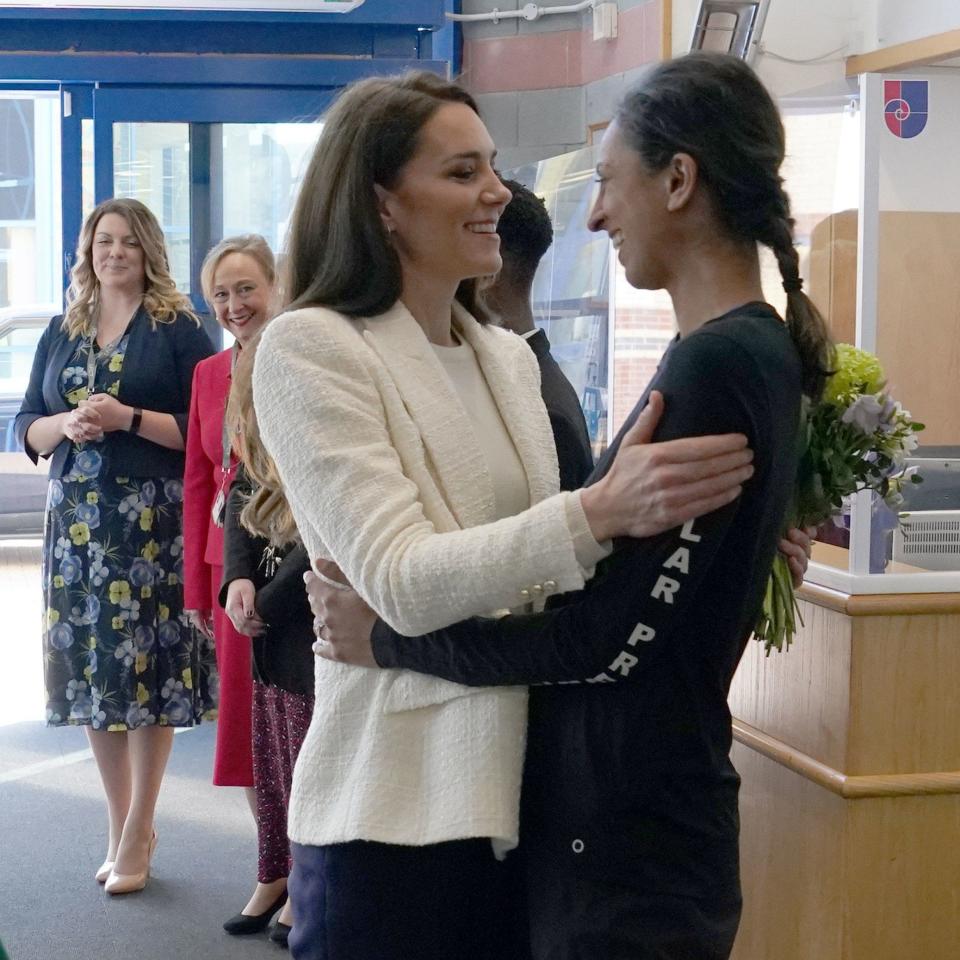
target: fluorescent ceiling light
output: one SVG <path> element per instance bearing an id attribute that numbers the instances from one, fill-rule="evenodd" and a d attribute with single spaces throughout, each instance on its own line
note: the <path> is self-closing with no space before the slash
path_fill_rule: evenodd
<path id="1" fill-rule="evenodd" d="M 244 11 L 273 12 L 347 13 L 362 5 L 365 0 L 233 0 L 218 2 L 210 0 L 147 0 L 143 2 L 132 2 L 128 0 L 102 0 L 98 2 L 86 2 L 82 0 L 0 0 L 0 7 L 23 7 L 72 9 L 165 10 L 189 12 L 200 11 L 235 12 Z"/>

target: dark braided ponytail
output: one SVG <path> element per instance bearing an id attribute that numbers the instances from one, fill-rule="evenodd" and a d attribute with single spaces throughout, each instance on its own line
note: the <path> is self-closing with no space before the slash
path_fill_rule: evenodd
<path id="1" fill-rule="evenodd" d="M 777 259 L 787 297 L 786 324 L 802 361 L 804 393 L 815 399 L 820 396 L 833 361 L 832 342 L 823 317 L 803 291 L 789 202 L 779 171 L 785 155 L 784 131 L 777 108 L 753 70 L 742 61 L 728 55 L 696 53 L 662 63 L 626 95 L 615 118 L 627 144 L 636 151 L 651 172 L 663 170 L 677 153 L 686 153 L 696 161 L 700 180 L 710 192 L 718 218 L 733 237 L 766 245 Z"/>

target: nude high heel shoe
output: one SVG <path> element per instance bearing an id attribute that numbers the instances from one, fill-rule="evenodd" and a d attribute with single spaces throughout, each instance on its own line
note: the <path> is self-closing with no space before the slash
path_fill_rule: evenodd
<path id="1" fill-rule="evenodd" d="M 142 872 L 134 874 L 119 874 L 112 870 L 105 883 L 105 889 L 108 894 L 117 895 L 137 892 L 145 888 L 150 874 L 150 865 L 158 840 L 158 835 L 154 830 L 149 845 L 146 869 Z"/>
<path id="2" fill-rule="evenodd" d="M 113 869 L 116 860 L 105 860 L 95 873 L 95 878 L 98 883 L 105 883 Z"/>

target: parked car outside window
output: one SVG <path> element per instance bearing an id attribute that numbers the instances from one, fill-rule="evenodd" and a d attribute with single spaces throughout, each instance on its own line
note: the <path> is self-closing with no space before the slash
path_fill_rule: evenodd
<path id="1" fill-rule="evenodd" d="M 47 483 L 47 462 L 42 460 L 36 467 L 24 453 L 14 434 L 14 421 L 24 397 L 37 344 L 51 317 L 60 312 L 60 308 L 53 304 L 34 305 L 0 308 L 0 537 L 29 539 L 42 536 Z"/>

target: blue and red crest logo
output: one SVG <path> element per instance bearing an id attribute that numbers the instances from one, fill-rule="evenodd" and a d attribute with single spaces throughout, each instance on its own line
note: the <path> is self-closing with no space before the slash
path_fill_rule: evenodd
<path id="1" fill-rule="evenodd" d="M 884 80 L 884 116 L 887 127 L 895 136 L 905 139 L 916 137 L 926 126 L 928 114 L 928 81 L 924 80 L 901 81 L 897 80 Z"/>

